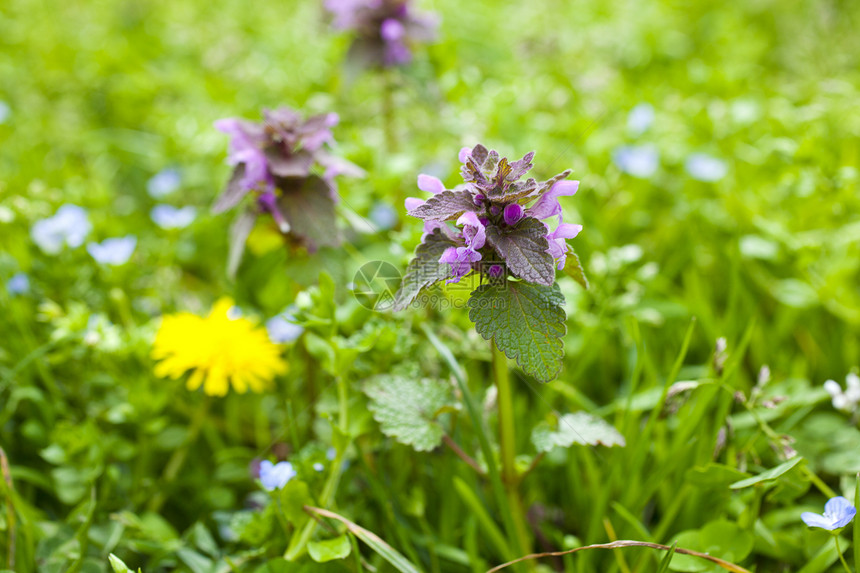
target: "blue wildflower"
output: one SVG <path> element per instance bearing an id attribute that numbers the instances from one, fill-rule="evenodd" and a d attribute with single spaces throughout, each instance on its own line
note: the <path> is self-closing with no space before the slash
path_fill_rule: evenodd
<path id="1" fill-rule="evenodd" d="M 832 531 L 840 529 L 849 524 L 853 519 L 856 513 L 855 507 L 845 498 L 841 496 L 837 496 L 832 498 L 826 502 L 823 515 L 807 512 L 802 513 L 800 517 L 808 526 L 820 528 Z"/>
<path id="2" fill-rule="evenodd" d="M 627 119 L 627 127 L 630 132 L 635 135 L 639 135 L 645 132 L 652 124 L 655 116 L 654 109 L 649 103 L 640 103 L 633 108 L 629 113 Z"/>
<path id="3" fill-rule="evenodd" d="M 81 207 L 71 204 L 65 204 L 59 208 L 54 216 L 37 221 L 31 228 L 31 237 L 40 249 L 47 254 L 56 255 L 66 246 L 73 248 L 81 246 L 92 228 L 91 224 L 88 219 L 87 211 Z"/>
<path id="4" fill-rule="evenodd" d="M 116 266 L 125 264 L 130 258 L 135 249 L 137 243 L 137 239 L 134 235 L 129 235 L 124 237 L 106 239 L 100 243 L 91 242 L 87 244 L 87 250 L 92 257 L 100 264 Z"/>
<path id="5" fill-rule="evenodd" d="M 321 463 L 318 462 L 313 464 L 313 469 L 318 472 L 322 472 L 324 469 L 324 465 Z"/>
<path id="6" fill-rule="evenodd" d="M 30 281 L 28 275 L 22 272 L 19 272 L 12 276 L 6 283 L 6 288 L 9 294 L 16 295 L 26 294 L 30 289 Z"/>
<path id="7" fill-rule="evenodd" d="M 1 100 L 0 101 L 0 124 L 4 124 L 11 114 L 11 109 L 7 103 Z"/>
<path id="8" fill-rule="evenodd" d="M 720 159 L 703 153 L 693 153 L 687 159 L 685 165 L 687 172 L 694 178 L 700 181 L 707 182 L 715 182 L 725 177 L 728 170 L 726 163 Z"/>
<path id="9" fill-rule="evenodd" d="M 388 204 L 379 202 L 373 206 L 369 213 L 369 218 L 376 226 L 379 230 L 388 230 L 394 227 L 398 221 L 397 213 L 393 207 Z"/>
<path id="10" fill-rule="evenodd" d="M 150 216 L 154 223 L 164 230 L 185 228 L 193 222 L 196 216 L 197 212 L 196 208 L 192 206 L 186 206 L 181 208 L 177 208 L 170 205 L 160 204 L 151 209 Z"/>
<path id="11" fill-rule="evenodd" d="M 647 145 L 640 146 L 621 146 L 614 151 L 612 156 L 615 164 L 623 172 L 638 178 L 648 178 L 656 172 L 659 166 L 659 153 L 653 146 Z"/>
<path id="12" fill-rule="evenodd" d="M 147 190 L 150 196 L 156 199 L 160 199 L 170 194 L 179 188 L 181 184 L 181 175 L 179 171 L 175 169 L 169 168 L 161 171 L 149 179 L 147 183 Z"/>
<path id="13" fill-rule="evenodd" d="M 274 343 L 282 343 L 291 342 L 297 339 L 304 331 L 303 327 L 293 322 L 294 318 L 290 311 L 285 311 L 280 314 L 270 319 L 266 323 L 266 327 L 270 340 Z"/>
<path id="14" fill-rule="evenodd" d="M 278 462 L 276 465 L 267 460 L 263 460 L 260 464 L 259 473 L 259 478 L 263 488 L 268 491 L 272 491 L 283 488 L 287 483 L 297 475 L 291 463 L 287 461 Z"/>

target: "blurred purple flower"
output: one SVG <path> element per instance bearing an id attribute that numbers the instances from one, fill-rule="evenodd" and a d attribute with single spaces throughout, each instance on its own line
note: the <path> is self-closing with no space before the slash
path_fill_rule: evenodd
<path id="1" fill-rule="evenodd" d="M 31 237 L 40 249 L 47 254 L 56 255 L 66 246 L 73 248 L 81 246 L 92 228 L 86 210 L 76 205 L 70 204 L 62 205 L 53 217 L 48 218 L 37 221 L 31 228 Z"/>
<path id="2" fill-rule="evenodd" d="M 153 207 L 150 213 L 150 217 L 156 225 L 163 229 L 181 229 L 186 227 L 194 221 L 197 211 L 195 207 L 189 206 L 178 208 L 165 204 L 161 204 Z"/>
<path id="3" fill-rule="evenodd" d="M 704 153 L 695 153 L 688 156 L 685 165 L 686 170 L 693 178 L 703 182 L 715 182 L 724 178 L 728 170 L 726 163 L 720 159 Z"/>
<path id="4" fill-rule="evenodd" d="M 147 183 L 147 190 L 149 195 L 155 199 L 160 199 L 170 194 L 179 188 L 181 184 L 181 175 L 179 171 L 175 169 L 169 168 L 161 171 L 149 179 Z"/>
<path id="5" fill-rule="evenodd" d="M 623 172 L 638 178 L 649 178 L 656 172 L 659 166 L 659 153 L 653 146 L 647 145 L 639 146 L 623 146 L 616 149 L 613 153 L 613 160 L 617 167 Z"/>
<path id="6" fill-rule="evenodd" d="M 820 528 L 832 531 L 843 528 L 851 522 L 855 516 L 856 512 L 856 508 L 845 498 L 841 496 L 837 496 L 832 498 L 826 502 L 823 515 L 807 512 L 801 513 L 801 518 L 807 526 Z"/>
<path id="7" fill-rule="evenodd" d="M 259 478 L 263 488 L 268 491 L 272 491 L 283 488 L 290 480 L 294 478 L 297 474 L 290 462 L 286 461 L 279 462 L 275 464 L 268 460 L 261 460 L 259 468 Z"/>
<path id="8" fill-rule="evenodd" d="M 363 64 L 388 67 L 404 65 L 410 62 L 412 58 L 411 46 L 417 43 L 431 41 L 435 36 L 438 20 L 434 15 L 416 13 L 412 7 L 410 0 L 326 0 L 325 7 L 333 16 L 332 27 L 341 30 L 352 30 L 356 35 L 350 51 L 350 57 L 357 59 Z"/>
<path id="9" fill-rule="evenodd" d="M 6 285 L 7 292 L 12 295 L 19 295 L 26 294 L 30 289 L 30 282 L 28 274 L 21 272 L 14 274 L 7 282 Z"/>
<path id="10" fill-rule="evenodd" d="M 131 234 L 124 237 L 106 239 L 100 243 L 93 242 L 87 243 L 87 250 L 92 257 L 100 264 L 114 266 L 119 266 L 127 263 L 136 248 L 137 238 Z"/>

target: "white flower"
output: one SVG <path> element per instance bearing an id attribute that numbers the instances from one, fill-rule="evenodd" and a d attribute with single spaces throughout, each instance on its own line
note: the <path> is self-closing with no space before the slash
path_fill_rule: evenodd
<path id="1" fill-rule="evenodd" d="M 860 377 L 854 373 L 849 373 L 846 377 L 846 388 L 844 391 L 839 383 L 833 380 L 829 380 L 825 381 L 824 386 L 825 391 L 831 396 L 832 404 L 835 409 L 848 412 L 854 412 L 857 408 L 860 401 Z"/>

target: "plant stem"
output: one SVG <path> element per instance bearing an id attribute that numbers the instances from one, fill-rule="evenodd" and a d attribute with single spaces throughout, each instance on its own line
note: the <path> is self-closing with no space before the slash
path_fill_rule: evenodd
<path id="1" fill-rule="evenodd" d="M 507 364 L 507 359 L 503 352 L 492 341 L 492 362 L 494 379 L 497 390 L 499 431 L 502 471 L 502 480 L 504 484 L 520 545 L 527 552 L 531 552 L 531 541 L 526 526 L 523 506 L 518 487 L 519 482 L 515 464 L 515 421 L 509 372 Z"/>
<path id="2" fill-rule="evenodd" d="M 166 500 L 166 492 L 170 484 L 175 480 L 183 466 L 190 448 L 196 441 L 202 428 L 210 403 L 210 398 L 207 394 L 201 401 L 195 414 L 192 420 L 188 435 L 184 443 L 179 449 L 175 450 L 165 467 L 162 477 L 162 484 L 161 488 L 150 500 L 146 510 L 157 513 Z"/>
<path id="3" fill-rule="evenodd" d="M 319 499 L 320 505 L 325 507 L 329 506 L 332 502 L 338 486 L 342 472 L 343 460 L 348 443 L 342 443 L 340 447 L 336 447 L 336 454 L 331 466 L 330 470 Z M 310 519 L 299 532 L 293 534 L 283 558 L 291 562 L 302 555 L 315 530 L 317 523 L 315 519 Z M 344 439 L 348 434 L 348 384 L 345 377 L 341 376 L 336 379 L 339 408 L 338 430 Z"/>
<path id="4" fill-rule="evenodd" d="M 834 535 L 835 544 L 838 556 L 841 562 L 847 573 L 852 573 L 850 569 L 843 556 L 839 546 L 839 535 Z"/>
<path id="5" fill-rule="evenodd" d="M 7 565 L 8 569 L 14 571 L 15 567 L 16 547 L 16 532 L 15 509 L 12 498 L 14 487 L 10 469 L 5 451 L 0 446 L 0 471 L 4 485 L 7 514 L 6 518 L 7 524 Z"/>

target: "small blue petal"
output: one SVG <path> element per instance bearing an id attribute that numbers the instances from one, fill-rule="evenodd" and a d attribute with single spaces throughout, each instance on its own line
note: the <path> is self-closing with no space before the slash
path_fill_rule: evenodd
<path id="1" fill-rule="evenodd" d="M 6 283 L 6 288 L 9 293 L 13 295 L 17 295 L 26 294 L 30 289 L 30 281 L 28 275 L 22 272 L 19 272 L 12 276 Z"/>
<path id="2" fill-rule="evenodd" d="M 147 190 L 150 196 L 156 199 L 160 199 L 168 195 L 178 189 L 181 184 L 181 175 L 177 169 L 164 169 L 149 179 L 147 186 Z"/>
<path id="3" fill-rule="evenodd" d="M 840 529 L 847 525 L 852 521 L 856 514 L 856 509 L 847 499 L 841 496 L 837 496 L 829 500 L 825 505 L 825 510 L 823 515 L 816 514 L 809 512 L 805 512 L 801 514 L 801 518 L 809 527 L 816 527 L 832 531 Z"/>
<path id="4" fill-rule="evenodd" d="M 324 465 L 321 463 L 318 462 L 313 464 L 313 469 L 318 472 L 322 472 L 324 469 Z"/>
<path id="5" fill-rule="evenodd" d="M 275 464 L 267 460 L 263 460 L 260 464 L 260 480 L 264 489 L 271 491 L 282 488 L 292 479 L 297 475 L 291 463 L 286 461 Z"/>
<path id="6" fill-rule="evenodd" d="M 196 208 L 192 206 L 177 208 L 170 205 L 161 204 L 154 206 L 150 213 L 150 217 L 156 225 L 165 230 L 185 228 L 193 222 L 196 216 L 197 212 Z"/>
<path id="7" fill-rule="evenodd" d="M 270 340 L 274 343 L 285 343 L 295 341 L 303 332 L 305 328 L 292 322 L 293 317 L 289 312 L 285 312 L 270 319 L 266 323 L 266 327 Z"/>
<path id="8" fill-rule="evenodd" d="M 810 512 L 805 512 L 801 514 L 801 518 L 808 526 L 813 527 L 817 527 L 827 529 L 832 529 L 831 526 L 830 520 L 821 515 Z"/>
<path id="9" fill-rule="evenodd" d="M 726 163 L 720 159 L 714 157 L 703 153 L 691 154 L 686 160 L 685 167 L 688 173 L 694 178 L 700 181 L 707 182 L 715 182 L 725 177 L 728 169 Z"/>
<path id="10" fill-rule="evenodd" d="M 7 103 L 3 101 L 0 101 L 0 124 L 5 123 L 11 114 L 11 109 Z"/>
<path id="11" fill-rule="evenodd" d="M 379 230 L 388 230 L 394 227 L 398 220 L 397 213 L 393 207 L 385 203 L 376 203 L 369 213 L 369 217 Z"/>
<path id="12" fill-rule="evenodd" d="M 641 103 L 634 107 L 628 114 L 627 123 L 628 130 L 635 135 L 639 135 L 646 131 L 652 124 L 655 116 L 654 109 L 649 103 Z"/>
<path id="13" fill-rule="evenodd" d="M 129 260 L 135 249 L 137 243 L 137 239 L 134 235 L 129 235 L 124 237 L 106 239 L 100 243 L 91 242 L 87 244 L 87 250 L 92 257 L 100 264 L 116 266 L 123 265 Z"/>
<path id="14" fill-rule="evenodd" d="M 35 222 L 31 229 L 31 237 L 38 247 L 47 254 L 56 255 L 66 246 L 73 248 L 79 247 L 84 241 L 92 228 L 86 210 L 76 205 L 66 204 L 59 208 L 55 215 Z"/>
<path id="15" fill-rule="evenodd" d="M 647 145 L 641 146 L 623 146 L 616 149 L 613 153 L 613 160 L 618 167 L 624 172 L 638 178 L 648 178 L 656 172 L 659 166 L 659 153 L 653 146 Z"/>

